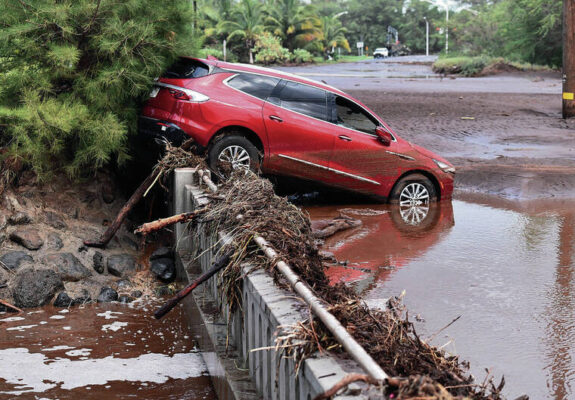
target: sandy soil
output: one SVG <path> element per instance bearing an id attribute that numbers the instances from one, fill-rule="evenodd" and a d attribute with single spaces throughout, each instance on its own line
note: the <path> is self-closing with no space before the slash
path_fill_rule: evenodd
<path id="1" fill-rule="evenodd" d="M 456 192 L 491 194 L 508 199 L 527 200 L 558 198 L 575 198 L 575 119 L 565 121 L 561 117 L 561 100 L 557 95 L 549 94 L 487 93 L 417 93 L 412 90 L 400 91 L 378 91 L 352 90 L 348 92 L 362 101 L 385 119 L 402 137 L 428 148 L 447 158 L 457 167 Z"/>

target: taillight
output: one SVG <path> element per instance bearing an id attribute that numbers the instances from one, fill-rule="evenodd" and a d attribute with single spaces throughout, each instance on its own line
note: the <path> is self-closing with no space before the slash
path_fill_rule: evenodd
<path id="1" fill-rule="evenodd" d="M 169 93 L 175 98 L 179 100 L 191 100 L 190 96 L 187 95 L 184 91 L 173 89 L 169 89 Z"/>
<path id="2" fill-rule="evenodd" d="M 178 100 L 199 103 L 205 102 L 209 100 L 209 97 L 203 94 L 183 87 L 165 83 L 163 82 L 155 82 L 154 86 L 167 89 L 171 96 Z M 155 97 L 153 91 L 150 97 Z"/>

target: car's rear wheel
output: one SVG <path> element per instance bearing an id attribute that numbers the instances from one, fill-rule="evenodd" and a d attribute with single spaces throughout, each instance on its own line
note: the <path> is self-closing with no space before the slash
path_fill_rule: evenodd
<path id="1" fill-rule="evenodd" d="M 259 167 L 259 156 L 257 148 L 245 137 L 236 135 L 229 135 L 222 138 L 213 144 L 208 152 L 208 160 L 210 168 L 217 174 L 223 177 L 228 176 L 235 170 L 248 170 L 257 171 Z"/>
<path id="2" fill-rule="evenodd" d="M 390 198 L 390 202 L 394 204 L 399 204 L 400 207 L 410 207 L 426 205 L 437 200 L 437 196 L 435 187 L 428 177 L 420 174 L 411 174 L 400 179 L 393 189 Z"/>

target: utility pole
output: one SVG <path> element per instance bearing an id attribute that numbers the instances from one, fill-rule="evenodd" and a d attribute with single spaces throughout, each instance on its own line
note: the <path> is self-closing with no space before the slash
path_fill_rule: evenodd
<path id="1" fill-rule="evenodd" d="M 562 115 L 564 119 L 568 118 L 575 117 L 575 0 L 563 0 L 563 87 Z"/>
<path id="2" fill-rule="evenodd" d="M 428 17 L 424 17 L 424 18 L 426 25 L 426 56 L 429 56 L 429 22 L 427 18 Z"/>
<path id="3" fill-rule="evenodd" d="M 449 48 L 449 0 L 445 0 L 446 14 L 446 54 L 448 54 Z"/>

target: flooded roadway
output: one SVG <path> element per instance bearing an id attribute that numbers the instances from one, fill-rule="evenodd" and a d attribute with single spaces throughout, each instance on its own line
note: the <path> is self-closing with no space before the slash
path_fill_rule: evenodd
<path id="1" fill-rule="evenodd" d="M 67 309 L 49 307 L 26 311 L 22 314 L 0 313 L 0 399 L 102 399 L 107 398 L 216 400 L 216 397 L 200 353 L 196 350 L 183 316 L 182 309 L 178 307 L 159 321 L 153 319 L 152 312 L 161 304 L 156 301 L 151 303 L 137 301 L 129 305 L 115 304 L 93 304 Z"/>
<path id="2" fill-rule="evenodd" d="M 387 298 L 405 293 L 404 301 L 421 338 L 433 338 L 432 343 L 471 362 L 471 371 L 479 382 L 484 380 L 486 368 L 499 379 L 504 373 L 507 384 L 503 393 L 511 399 L 526 393 L 532 399 L 565 400 L 575 397 L 575 313 L 575 207 L 568 205 L 562 208 L 522 212 L 503 207 L 456 200 L 427 209 L 401 211 L 386 205 L 334 206 L 319 206 L 305 207 L 314 221 L 335 217 L 341 213 L 362 220 L 363 226 L 339 233 L 326 240 L 323 250 L 333 252 L 339 262 L 329 267 L 328 274 L 333 282 L 343 281 L 354 286 L 371 307 L 383 307 Z M 441 329 L 459 316 L 459 320 L 445 330 Z"/>

